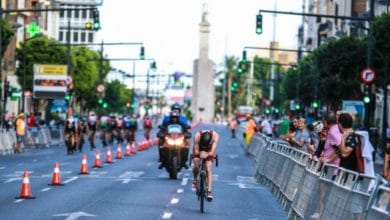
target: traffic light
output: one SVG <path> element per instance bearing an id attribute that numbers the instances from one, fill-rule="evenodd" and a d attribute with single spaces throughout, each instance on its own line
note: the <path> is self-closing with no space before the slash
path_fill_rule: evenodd
<path id="1" fill-rule="evenodd" d="M 317 108 L 319 107 L 318 101 L 316 100 L 315 100 L 311 103 L 311 107 L 316 109 Z"/>
<path id="2" fill-rule="evenodd" d="M 237 71 L 239 74 L 247 71 L 247 62 L 240 61 L 238 65 L 238 67 Z"/>
<path id="3" fill-rule="evenodd" d="M 275 107 L 277 108 L 274 108 L 274 113 L 278 114 L 280 112 L 279 108 Z"/>
<path id="4" fill-rule="evenodd" d="M 231 87 L 231 91 L 235 91 L 238 86 L 238 83 L 237 82 L 233 82 L 232 86 Z"/>
<path id="5" fill-rule="evenodd" d="M 151 64 L 151 68 L 152 70 L 156 70 L 157 68 L 156 63 L 154 60 Z"/>
<path id="6" fill-rule="evenodd" d="M 300 110 L 301 108 L 300 104 L 298 103 L 296 103 L 295 106 L 295 110 Z"/>
<path id="7" fill-rule="evenodd" d="M 149 110 L 151 107 L 151 105 L 149 104 L 147 104 L 144 106 L 145 110 Z"/>
<path id="8" fill-rule="evenodd" d="M 95 30 L 99 30 L 101 28 L 100 23 L 100 18 L 98 9 L 95 9 L 91 12 L 93 12 L 93 29 Z"/>
<path id="9" fill-rule="evenodd" d="M 142 46 L 141 45 L 140 52 L 140 59 L 143 60 L 145 59 L 145 48 Z"/>
<path id="10" fill-rule="evenodd" d="M 364 90 L 363 98 L 363 102 L 366 104 L 370 103 L 369 87 L 368 85 L 365 85 Z"/>
<path id="11" fill-rule="evenodd" d="M 91 30 L 92 29 L 92 25 L 94 25 L 90 22 L 86 22 L 85 25 L 85 29 L 87 30 Z"/>
<path id="12" fill-rule="evenodd" d="M 66 94 L 64 98 L 66 99 L 64 100 L 70 101 L 71 97 L 71 95 L 70 94 Z"/>
<path id="13" fill-rule="evenodd" d="M 108 106 L 108 103 L 106 102 L 103 103 L 103 107 L 105 110 Z"/>
<path id="14" fill-rule="evenodd" d="M 130 107 L 132 108 L 130 109 L 133 109 L 135 108 L 135 105 L 133 104 L 132 103 Z"/>
<path id="15" fill-rule="evenodd" d="M 245 63 L 247 62 L 247 57 L 246 50 L 243 50 L 242 57 L 242 62 Z"/>
<path id="16" fill-rule="evenodd" d="M 270 113 L 270 109 L 266 108 L 265 110 L 265 114 L 269 114 Z"/>
<path id="17" fill-rule="evenodd" d="M 259 13 L 256 17 L 256 34 L 260 35 L 260 33 L 261 35 L 263 31 L 262 24 L 262 15 L 260 14 Z"/>
<path id="18" fill-rule="evenodd" d="M 103 104 L 103 98 L 99 98 L 98 100 L 98 104 Z"/>

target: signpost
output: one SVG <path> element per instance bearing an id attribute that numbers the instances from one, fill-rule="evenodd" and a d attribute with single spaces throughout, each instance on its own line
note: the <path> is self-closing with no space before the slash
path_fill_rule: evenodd
<path id="1" fill-rule="evenodd" d="M 372 69 L 368 67 L 364 69 L 359 73 L 359 77 L 362 83 L 366 84 L 370 84 L 374 82 L 376 78 L 376 72 Z"/>

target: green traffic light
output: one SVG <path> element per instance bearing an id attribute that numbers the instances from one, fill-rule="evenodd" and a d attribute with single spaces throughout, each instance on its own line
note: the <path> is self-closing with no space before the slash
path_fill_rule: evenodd
<path id="1" fill-rule="evenodd" d="M 243 69 L 242 68 L 238 68 L 237 71 L 238 73 L 242 73 L 243 71 Z"/>
<path id="2" fill-rule="evenodd" d="M 265 114 L 269 114 L 270 112 L 270 110 L 269 109 L 265 109 Z"/>
<path id="3" fill-rule="evenodd" d="M 275 108 L 274 111 L 275 113 L 279 113 L 280 110 L 277 108 Z"/>
<path id="4" fill-rule="evenodd" d="M 366 94 L 363 98 L 363 102 L 367 104 L 368 103 L 370 103 L 370 97 L 367 95 Z"/>
<path id="5" fill-rule="evenodd" d="M 317 101 L 313 101 L 315 102 L 312 102 L 312 107 L 314 108 L 318 108 L 318 106 L 319 106 Z"/>
<path id="6" fill-rule="evenodd" d="M 238 83 L 237 82 L 233 82 L 233 87 L 237 87 L 238 85 Z"/>
<path id="7" fill-rule="evenodd" d="M 135 105 L 133 104 L 131 104 L 131 108 L 134 109 L 135 107 Z"/>
<path id="8" fill-rule="evenodd" d="M 108 106 L 108 105 L 105 101 L 103 104 L 103 108 L 107 108 Z"/>
<path id="9" fill-rule="evenodd" d="M 300 108 L 301 108 L 299 104 L 296 104 L 295 107 L 296 110 L 300 110 Z"/>
<path id="10" fill-rule="evenodd" d="M 261 34 L 262 33 L 262 29 L 260 28 L 256 28 L 256 32 L 257 34 Z"/>
<path id="11" fill-rule="evenodd" d="M 99 98 L 98 101 L 99 104 L 103 104 L 103 98 Z"/>
<path id="12" fill-rule="evenodd" d="M 71 98 L 71 96 L 67 94 L 65 97 L 65 100 L 69 101 Z"/>
<path id="13" fill-rule="evenodd" d="M 100 23 L 95 22 L 94 24 L 93 22 L 93 29 L 96 30 L 100 29 Z"/>

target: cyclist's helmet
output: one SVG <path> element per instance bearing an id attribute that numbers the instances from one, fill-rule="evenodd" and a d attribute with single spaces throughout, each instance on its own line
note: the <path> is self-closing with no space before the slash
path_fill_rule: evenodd
<path id="1" fill-rule="evenodd" d="M 199 146 L 201 150 L 209 150 L 211 147 L 213 142 L 212 141 L 212 131 L 205 131 L 201 132 L 199 143 Z"/>
<path id="2" fill-rule="evenodd" d="M 171 111 L 177 110 L 179 113 L 180 115 L 181 111 L 181 105 L 177 103 L 173 104 L 171 107 Z"/>

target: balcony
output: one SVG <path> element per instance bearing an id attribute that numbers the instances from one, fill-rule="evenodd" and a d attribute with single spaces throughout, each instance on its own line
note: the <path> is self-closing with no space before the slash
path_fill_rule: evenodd
<path id="1" fill-rule="evenodd" d="M 103 0 L 62 0 L 61 3 L 61 5 L 78 5 L 89 6 L 93 6 L 102 5 L 103 4 Z"/>

